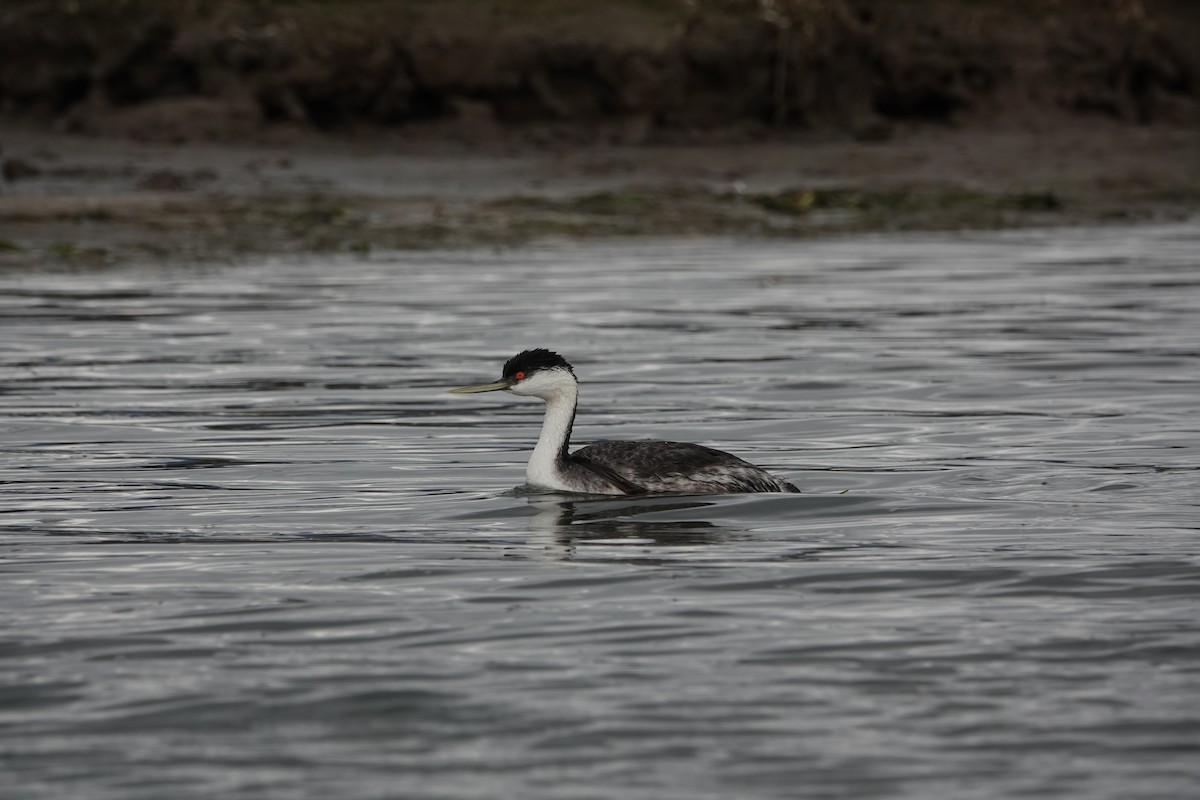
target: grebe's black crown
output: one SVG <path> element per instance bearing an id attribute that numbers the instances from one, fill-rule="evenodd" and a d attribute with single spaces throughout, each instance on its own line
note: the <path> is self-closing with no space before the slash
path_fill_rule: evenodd
<path id="1" fill-rule="evenodd" d="M 506 379 L 512 378 L 519 372 L 527 376 L 539 370 L 552 369 L 565 369 L 573 375 L 573 370 L 570 364 L 561 356 L 555 352 L 541 348 L 524 351 L 509 359 L 504 365 L 502 377 Z"/>

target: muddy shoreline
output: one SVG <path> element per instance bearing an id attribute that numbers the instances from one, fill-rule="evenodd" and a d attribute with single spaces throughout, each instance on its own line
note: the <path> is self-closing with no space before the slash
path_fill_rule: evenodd
<path id="1" fill-rule="evenodd" d="M 465 149 L 446 145 L 315 139 L 284 143 L 163 145 L 25 130 L 3 132 L 5 165 L 19 164 L 0 194 L 0 267 L 24 268 L 142 263 L 231 261 L 273 253 L 318 252 L 361 254 L 397 249 L 515 245 L 542 240 L 624 236 L 743 236 L 806 237 L 873 231 L 950 230 L 1174 220 L 1200 216 L 1200 158 L 1193 129 L 1111 125 L 1042 130 L 915 130 L 885 142 L 867 143 L 832 137 L 731 145 Z"/>

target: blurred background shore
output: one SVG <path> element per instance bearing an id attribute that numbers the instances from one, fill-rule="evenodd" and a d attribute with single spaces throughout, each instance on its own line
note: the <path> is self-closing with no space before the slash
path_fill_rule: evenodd
<path id="1" fill-rule="evenodd" d="M 0 265 L 99 264 L 161 258 L 211 260 L 268 252 L 514 244 L 545 238 L 615 235 L 808 235 L 873 230 L 982 228 L 1187 218 L 1200 209 L 1200 8 L 1187 0 L 776 0 L 613 0 L 310 0 L 282 1 L 8 0 L 0 10 Z"/>

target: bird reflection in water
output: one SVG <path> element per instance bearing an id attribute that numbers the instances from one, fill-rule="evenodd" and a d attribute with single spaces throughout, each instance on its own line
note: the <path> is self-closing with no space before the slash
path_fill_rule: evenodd
<path id="1" fill-rule="evenodd" d="M 733 539 L 733 532 L 705 520 L 647 519 L 644 515 L 704 508 L 715 505 L 714 501 L 699 497 L 675 497 L 600 499 L 572 494 L 539 492 L 525 494 L 526 501 L 537 511 L 529 520 L 529 543 L 544 550 L 549 557 L 558 560 L 574 560 L 576 545 L 591 543 L 618 546 L 665 547 L 690 547 L 716 544 Z M 646 561 L 664 560 L 647 556 Z"/>

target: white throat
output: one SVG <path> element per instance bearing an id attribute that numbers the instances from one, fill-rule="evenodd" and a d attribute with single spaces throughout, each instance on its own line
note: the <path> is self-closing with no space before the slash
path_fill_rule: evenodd
<path id="1" fill-rule="evenodd" d="M 526 471 L 526 482 L 533 487 L 561 491 L 570 491 L 569 486 L 564 482 L 559 467 L 559 458 L 567 446 L 576 409 L 578 392 L 576 383 L 572 380 L 561 384 L 545 395 L 546 411 L 538 441 L 529 460 Z"/>

